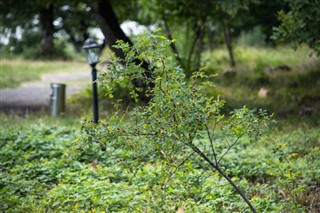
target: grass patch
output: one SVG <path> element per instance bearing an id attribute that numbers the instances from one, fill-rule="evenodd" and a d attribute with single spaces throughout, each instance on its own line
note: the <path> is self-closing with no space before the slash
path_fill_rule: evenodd
<path id="1" fill-rule="evenodd" d="M 68 128 L 79 128 L 81 124 L 81 116 L 77 117 L 50 117 L 47 112 L 41 111 L 43 112 L 33 112 L 29 113 L 19 114 L 9 113 L 11 114 L 4 113 L 0 113 L 0 128 L 3 129 L 27 129 L 30 125 L 41 126 L 62 126 Z"/>
<path id="2" fill-rule="evenodd" d="M 316 125 L 320 125 L 319 121 L 320 105 L 320 59 L 310 55 L 311 51 L 306 48 L 301 48 L 296 51 L 286 48 L 272 49 L 274 48 L 241 48 L 236 49 L 237 63 L 236 67 L 230 68 L 228 64 L 227 51 L 219 50 L 206 56 L 209 65 L 207 70 L 208 74 L 215 73 L 219 76 L 212 79 L 216 86 L 215 90 L 208 90 L 207 93 L 212 95 L 221 94 L 222 99 L 226 99 L 227 105 L 226 111 L 241 107 L 245 105 L 251 108 L 261 108 L 266 109 L 270 112 L 274 112 L 279 119 L 294 117 L 299 122 L 303 119 L 313 121 Z"/>
<path id="3" fill-rule="evenodd" d="M 79 61 L 41 61 L 19 60 L 8 60 L 6 59 L 1 61 L 0 70 L 0 89 L 7 88 L 11 88 L 18 87 L 22 82 L 39 80 L 41 75 L 45 73 L 60 72 L 78 72 L 76 71 L 87 69 L 89 73 L 90 70 L 85 62 Z"/>

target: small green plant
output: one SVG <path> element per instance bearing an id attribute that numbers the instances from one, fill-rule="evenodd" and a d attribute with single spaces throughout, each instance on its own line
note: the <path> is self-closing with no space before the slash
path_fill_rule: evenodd
<path id="1" fill-rule="evenodd" d="M 298 209 L 299 205 L 297 194 L 303 190 L 303 187 L 298 186 L 299 182 L 299 178 L 302 174 L 301 175 L 301 171 L 294 172 L 292 166 L 291 168 L 292 163 L 289 161 L 294 158 L 299 154 L 295 153 L 289 154 L 284 151 L 284 147 L 287 145 L 283 143 L 280 143 L 276 145 L 277 146 L 273 149 L 273 153 L 278 157 L 274 160 L 269 162 L 275 167 L 280 178 L 279 185 L 284 187 L 286 191 L 285 192 L 281 191 L 282 196 L 287 200 L 291 200 L 292 205 L 292 209 Z"/>
<path id="2" fill-rule="evenodd" d="M 118 162 L 122 164 L 131 171 L 137 173 L 142 166 L 151 163 L 160 162 L 164 170 L 161 174 L 166 174 L 161 183 L 161 188 L 167 188 L 170 180 L 178 169 L 203 168 L 203 171 L 215 171 L 228 181 L 228 182 L 244 200 L 252 211 L 257 212 L 246 195 L 224 171 L 223 160 L 232 148 L 241 142 L 241 138 L 245 135 L 249 135 L 252 141 L 256 140 L 263 134 L 271 119 L 262 109 L 256 112 L 245 107 L 233 111 L 227 116 L 221 113 L 224 102 L 219 99 L 203 95 L 202 90 L 212 84 L 202 70 L 194 73 L 188 82 L 182 69 L 174 63 L 173 57 L 166 51 L 171 42 L 164 37 L 155 34 L 149 35 L 144 34 L 137 39 L 132 47 L 120 40 L 116 46 L 125 53 L 125 66 L 119 65 L 120 60 L 114 56 L 110 57 L 107 71 L 101 75 L 100 84 L 105 85 L 107 94 L 111 98 L 115 98 L 113 88 L 118 85 L 129 90 L 132 98 L 137 101 L 139 90 L 132 82 L 138 79 L 155 86 L 147 91 L 151 98 L 147 105 L 135 107 L 131 110 L 121 111 L 118 107 L 122 100 L 117 100 L 115 106 L 117 110 L 107 119 L 96 125 L 88 121 L 83 127 L 85 145 L 100 144 L 102 150 L 109 151 L 109 155 L 118 158 Z M 147 60 L 149 67 L 153 74 L 150 78 L 145 76 L 142 68 L 134 62 L 137 60 Z M 217 140 L 221 140 L 225 143 L 218 145 Z"/>
<path id="3" fill-rule="evenodd" d="M 286 209 L 292 209 L 293 212 L 298 212 L 310 210 L 317 208 L 319 197 L 317 193 L 312 194 L 317 188 L 317 184 L 319 177 L 318 172 L 319 163 L 317 163 L 318 156 L 316 157 L 319 148 L 319 133 L 316 133 L 314 130 L 310 129 L 297 134 L 298 131 L 293 131 L 288 135 L 284 135 L 280 138 L 273 139 L 274 143 L 273 154 L 269 160 L 270 164 L 274 169 L 272 171 L 274 176 L 277 177 L 276 182 L 278 192 L 285 202 L 284 203 Z M 313 163 L 309 164 L 308 161 Z"/>

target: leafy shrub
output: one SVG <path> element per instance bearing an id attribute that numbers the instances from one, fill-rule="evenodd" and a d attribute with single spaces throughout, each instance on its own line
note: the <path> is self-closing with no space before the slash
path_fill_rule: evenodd
<path id="1" fill-rule="evenodd" d="M 191 78 L 190 82 L 186 81 L 182 69 L 175 64 L 172 58 L 165 53 L 171 41 L 154 34 L 149 36 L 144 35 L 134 42 L 132 49 L 129 44 L 119 41 L 116 47 L 121 49 L 125 54 L 125 66 L 118 65 L 120 60 L 113 56 L 109 60 L 108 70 L 100 80 L 102 85 L 106 85 L 109 97 L 114 97 L 113 92 L 114 85 L 120 85 L 124 88 L 129 89 L 132 98 L 138 101 L 140 88 L 134 86 L 133 81 L 140 80 L 154 86 L 148 93 L 152 97 L 147 106 L 141 106 L 125 112 L 117 111 L 108 119 L 97 126 L 89 122 L 84 128 L 85 140 L 90 144 L 94 142 L 101 144 L 101 147 L 111 147 L 106 151 L 111 151 L 117 158 L 122 160 L 123 166 L 130 170 L 134 170 L 148 163 L 160 163 L 168 166 L 164 169 L 169 171 L 176 167 L 175 171 L 183 165 L 187 165 L 191 168 L 205 165 L 205 169 L 214 170 L 228 180 L 250 207 L 252 211 L 255 211 L 247 198 L 228 176 L 223 171 L 220 163 L 232 148 L 238 143 L 240 138 L 246 134 L 253 140 L 257 140 L 267 126 L 270 119 L 262 109 L 256 113 L 246 108 L 235 110 L 227 117 L 220 113 L 223 103 L 219 98 L 206 97 L 201 93 L 202 89 L 210 83 L 204 73 L 200 71 L 195 73 Z M 145 76 L 144 71 L 135 61 L 147 60 L 153 76 Z M 226 143 L 217 147 L 215 141 L 218 136 Z M 220 136 L 215 132 L 219 132 Z"/>

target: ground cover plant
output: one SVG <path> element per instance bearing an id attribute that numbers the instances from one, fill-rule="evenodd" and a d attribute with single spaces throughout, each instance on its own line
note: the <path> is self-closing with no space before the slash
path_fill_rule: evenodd
<path id="1" fill-rule="evenodd" d="M 257 125 L 246 125 L 241 129 L 241 122 L 222 128 L 223 119 L 230 119 L 230 107 L 244 105 L 236 95 L 234 103 L 228 103 L 232 98 L 232 92 L 223 94 L 230 77 L 221 75 L 208 79 L 215 81 L 216 88 L 211 90 L 207 84 L 193 85 L 192 81 L 180 86 L 177 82 L 181 76 L 168 72 L 160 79 L 154 78 L 167 90 L 166 95 L 181 99 L 176 107 L 172 106 L 174 102 L 164 96 L 159 100 L 160 106 L 154 105 L 149 109 L 142 106 L 135 111 L 125 110 L 117 111 L 121 107 L 112 91 L 119 87 L 112 84 L 110 79 L 104 78 L 103 82 L 108 82 L 108 96 L 114 100 L 116 114 L 100 123 L 98 127 L 87 119 L 81 130 L 79 122 L 62 118 L 59 122 L 30 116 L 25 122 L 16 117 L 12 118 L 1 115 L 6 122 L 16 120 L 15 125 L 1 125 L 0 146 L 1 173 L 0 178 L 0 212 L 250 212 L 243 200 L 228 182 L 212 169 L 184 145 L 171 143 L 184 135 L 189 136 L 182 129 L 169 124 L 175 124 L 171 112 L 178 112 L 176 118 L 183 114 L 184 119 L 179 119 L 191 130 L 195 128 L 190 121 L 195 120 L 200 130 L 194 143 L 206 151 L 213 153 L 208 139 L 206 127 L 198 124 L 205 120 L 207 115 L 192 117 L 203 113 L 184 115 L 190 110 L 195 113 L 201 106 L 201 101 L 192 107 L 187 107 L 189 94 L 193 94 L 202 100 L 211 100 L 219 110 L 213 111 L 211 115 L 217 116 L 217 112 L 226 114 L 225 118 L 213 117 L 221 120 L 215 129 L 213 144 L 222 158 L 219 164 L 228 176 L 238 185 L 258 212 L 318 212 L 320 202 L 319 183 L 320 142 L 319 121 L 314 117 L 318 115 L 315 111 L 309 115 L 296 113 L 277 114 L 278 123 L 274 124 L 272 130 L 255 140 L 248 136 L 242 136 L 230 150 L 225 138 L 226 130 L 244 131 Z M 231 86 L 238 86 L 242 96 L 249 96 L 248 88 L 241 82 L 256 82 L 255 89 L 262 83 L 250 73 L 242 78 L 240 72 L 233 78 Z M 117 70 L 102 75 L 111 75 L 113 83 L 117 83 L 116 77 L 123 77 L 124 86 L 128 86 L 134 99 L 136 92 L 119 66 Z M 203 98 L 196 95 L 198 91 L 212 95 L 220 93 L 229 98 L 225 104 L 220 100 Z M 243 122 L 257 117 L 256 111 L 250 118 L 249 110 L 245 108 L 234 112 L 233 116 L 243 116 Z M 314 96 L 317 79 L 316 73 L 310 82 L 304 84 Z M 204 83 L 206 79 L 204 73 L 198 72 L 193 78 L 193 82 Z M 263 106 L 267 99 L 258 99 L 248 104 L 257 108 Z M 300 80 L 293 71 L 287 79 L 288 84 Z M 158 126 L 164 126 L 160 131 L 160 136 L 143 134 L 156 132 Z M 180 87 L 189 88 L 195 93 L 183 91 L 177 92 Z M 294 87 L 281 87 L 282 91 L 290 92 Z M 278 103 L 270 102 L 270 106 L 277 110 Z M 215 121 L 211 121 L 208 127 L 214 129 Z M 144 114 L 133 120 L 139 113 L 140 108 Z M 168 78 L 172 79 L 171 87 L 166 83 Z M 162 108 L 154 117 L 149 115 Z M 307 94 L 308 89 L 302 89 L 303 96 Z M 157 140 L 156 147 L 150 139 Z M 314 71 L 306 70 L 306 75 Z M 267 85 L 272 88 L 274 82 Z M 171 133 L 170 137 L 161 137 Z M 165 64 L 166 68 L 174 66 Z M 164 91 L 158 89 L 159 95 Z M 254 68 L 257 62 L 253 61 Z"/>
<path id="2" fill-rule="evenodd" d="M 183 212 L 240 212 L 247 211 L 247 207 L 226 181 L 216 174 L 209 171 L 203 171 L 201 165 L 196 166 L 189 162 L 176 171 L 168 180 L 167 166 L 162 164 L 160 159 L 153 158 L 153 163 L 146 164 L 138 169 L 130 165 L 136 165 L 137 160 L 133 158 L 125 161 L 118 157 L 126 155 L 123 150 L 107 147 L 105 152 L 97 142 L 85 147 L 78 147 L 80 131 L 78 127 L 72 128 L 68 126 L 59 127 L 44 125 L 27 126 L 1 129 L 1 145 L 0 206 L 1 212 L 156 212 L 175 212 L 179 210 Z M 256 143 L 251 143 L 246 137 L 226 156 L 224 165 L 228 173 L 251 198 L 252 203 L 259 212 L 317 212 L 319 200 L 319 133 L 318 128 L 307 127 L 293 130 L 289 128 L 274 131 L 270 137 L 264 137 Z M 216 140 L 217 145 L 223 145 L 224 141 Z"/>

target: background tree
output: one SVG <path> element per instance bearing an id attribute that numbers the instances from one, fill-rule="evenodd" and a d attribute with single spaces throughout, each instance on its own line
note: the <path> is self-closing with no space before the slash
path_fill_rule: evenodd
<path id="1" fill-rule="evenodd" d="M 124 62 L 125 56 L 122 50 L 114 47 L 114 46 L 119 39 L 129 44 L 129 46 L 133 46 L 132 41 L 128 38 L 120 27 L 120 24 L 109 0 L 99 0 L 91 4 L 92 11 L 96 20 L 100 27 L 105 37 L 106 43 L 109 47 L 115 54 L 115 55 L 120 58 L 124 60 L 119 62 Z M 136 87 L 140 88 L 139 95 L 139 99 L 147 103 L 150 99 L 150 96 L 148 94 L 148 89 L 154 87 L 150 82 L 146 82 L 141 79 L 134 79 L 133 82 Z M 149 64 L 143 59 L 135 60 L 135 63 L 140 65 L 144 70 L 145 75 L 150 78 L 152 75 L 152 71 L 149 67 Z"/>
<path id="2" fill-rule="evenodd" d="M 10 49 L 16 53 L 22 49 L 22 44 L 18 41 L 24 39 L 28 40 L 31 33 L 34 38 L 38 31 L 38 24 L 34 20 L 36 17 L 37 12 L 39 12 L 39 8 L 35 6 L 32 7 L 27 1 L 23 2 L 22 1 L 18 3 L 14 1 L 0 1 L 0 8 L 1 20 L 0 31 L 4 40 L 9 40 L 9 46 L 11 41 L 12 46 L 15 46 Z M 20 39 L 21 34 L 26 36 L 21 36 L 22 38 Z M 28 41 L 32 44 L 33 41 Z M 4 44 L 2 44 L 2 45 L 4 49 Z"/>
<path id="3" fill-rule="evenodd" d="M 133 45 L 129 38 L 120 27 L 121 22 L 128 19 L 135 20 L 147 25 L 155 24 L 163 28 L 168 39 L 177 39 L 170 46 L 175 55 L 176 59 L 188 75 L 199 68 L 202 64 L 201 57 L 202 53 L 212 47 L 214 42 L 218 43 L 212 39 L 213 32 L 224 40 L 229 54 L 230 66 L 235 66 L 236 62 L 233 52 L 232 39 L 239 36 L 241 32 L 256 29 L 261 30 L 263 37 L 257 38 L 263 42 L 268 41 L 272 26 L 277 25 L 276 12 L 280 10 L 286 11 L 286 4 L 279 1 L 268 3 L 258 0 L 252 0 L 225 2 L 208 0 L 197 2 L 190 0 L 179 0 L 175 1 L 165 0 L 138 0 L 126 1 L 100 0 L 90 1 L 82 0 L 74 1 L 64 0 L 43 2 L 36 0 L 25 2 L 17 0 L 1 2 L 1 8 L 12 8 L 12 10 L 2 9 L 4 24 L 0 29 L 4 34 L 11 32 L 11 42 L 20 43 L 14 36 L 14 30 L 23 29 L 24 33 L 32 32 L 30 38 L 34 37 L 34 42 L 41 37 L 41 48 L 40 55 L 49 58 L 56 52 L 55 41 L 59 36 L 73 45 L 79 52 L 84 41 L 89 36 L 88 29 L 98 26 L 103 32 L 106 44 L 113 50 L 118 57 L 124 57 L 122 51 L 112 47 L 118 39 Z M 148 71 L 148 64 L 143 61 L 142 65 Z M 140 81 L 141 88 L 146 86 Z"/>
<path id="4" fill-rule="evenodd" d="M 56 10 L 60 3 L 60 1 L 46 1 L 44 2 L 36 0 L 32 1 L 27 1 L 13 0 L 11 1 L 5 1 L 0 3 L 1 9 L 1 13 L 3 24 L 0 29 L 2 33 L 5 33 L 10 42 L 13 38 L 13 41 L 17 40 L 17 33 L 23 38 L 27 36 L 25 35 L 33 31 L 34 36 L 35 35 L 30 44 L 30 40 L 25 41 L 27 46 L 33 46 L 34 49 L 37 49 L 32 45 L 40 44 L 40 53 L 34 53 L 38 56 L 45 58 L 53 58 L 55 53 L 54 36 L 56 30 L 54 26 L 54 22 L 56 18 L 55 14 Z M 36 42 L 38 38 L 40 38 L 40 42 Z"/>
<path id="5" fill-rule="evenodd" d="M 19 34 L 32 30 L 39 33 L 39 37 L 41 37 L 41 50 L 40 54 L 45 57 L 51 57 L 55 50 L 54 41 L 57 36 L 61 36 L 65 39 L 73 44 L 77 51 L 80 51 L 85 39 L 89 36 L 88 31 L 90 27 L 95 27 L 99 24 L 107 40 L 107 44 L 114 50 L 112 47 L 118 39 L 124 40 L 130 42 L 129 38 L 124 34 L 120 26 L 112 6 L 109 1 L 91 1 L 90 4 L 86 1 L 70 1 L 66 0 L 56 1 L 37 1 L 39 0 L 27 1 L 14 0 L 8 1 L 0 2 L 1 8 L 1 17 L 2 21 L 1 32 L 6 35 L 9 40 L 15 39 L 18 29 L 23 29 Z M 106 32 L 106 26 L 111 26 L 110 30 Z M 102 24 L 103 20 L 107 25 Z M 100 7 L 98 10 L 95 5 Z M 36 40 L 39 38 L 35 37 L 33 38 Z M 105 16 L 107 13 L 110 15 Z"/>
<path id="6" fill-rule="evenodd" d="M 67 2 L 63 4 L 58 8 L 57 7 L 56 17 L 58 21 L 58 25 L 56 27 L 60 34 L 70 42 L 75 48 L 77 52 L 82 51 L 82 47 L 85 41 L 89 36 L 89 29 L 96 26 L 96 23 L 92 14 L 88 5 L 84 2 L 78 1 L 70 1 L 72 2 Z"/>
<path id="7" fill-rule="evenodd" d="M 183 0 L 173 1 L 167 0 L 163 1 L 157 0 L 150 1 L 144 0 L 140 0 L 140 3 L 143 8 L 140 12 L 140 16 L 143 21 L 146 20 L 151 24 L 157 24 L 165 30 L 166 36 L 170 39 L 176 39 L 177 43 L 172 43 L 170 46 L 175 55 L 176 59 L 184 69 L 186 73 L 190 73 L 200 67 L 200 56 L 203 48 L 208 16 L 211 9 L 212 1 L 206 1 L 196 2 L 189 0 Z"/>
<path id="8" fill-rule="evenodd" d="M 54 18 L 54 5 L 51 3 L 47 5 L 44 5 L 40 8 L 39 17 L 41 33 L 41 55 L 50 58 L 53 56 L 54 46 L 53 36 L 54 32 L 54 28 L 53 24 Z"/>
<path id="9" fill-rule="evenodd" d="M 236 19 L 232 19 L 232 27 L 234 31 L 234 36 L 239 36 L 243 32 L 250 32 L 256 28 L 260 28 L 261 32 L 265 37 L 265 41 L 264 39 L 263 42 L 268 44 L 273 42 L 271 38 L 273 31 L 273 27 L 280 25 L 280 21 L 278 18 L 278 12 L 282 10 L 283 11 L 288 11 L 288 3 L 284 1 L 280 0 L 276 0 L 272 1 L 253 1 L 249 2 L 247 6 L 242 8 L 237 11 Z"/>
<path id="10" fill-rule="evenodd" d="M 279 13 L 279 18 L 282 24 L 277 28 L 275 30 L 274 38 L 279 40 L 292 42 L 296 46 L 305 43 L 311 48 L 320 56 L 320 32 L 319 28 L 320 22 L 320 0 L 296 0 L 294 1 L 287 1 L 289 4 L 290 10 L 289 12 L 281 11 Z"/>
<path id="11" fill-rule="evenodd" d="M 250 5 L 254 5 L 260 3 L 260 1 L 234 1 L 228 2 L 207 0 L 203 1 L 182 0 L 174 1 L 167 0 L 163 1 L 157 0 L 150 1 L 146 0 L 140 0 L 139 3 L 143 8 L 140 12 L 140 16 L 142 19 L 142 23 L 145 19 L 149 23 L 158 23 L 165 31 L 168 38 L 171 39 L 176 38 L 178 42 L 171 44 L 171 48 L 175 55 L 177 60 L 189 75 L 193 71 L 199 69 L 201 62 L 201 55 L 203 51 L 209 49 L 205 47 L 212 46 L 212 36 L 208 37 L 208 35 L 212 35 L 209 31 L 213 29 L 220 31 L 218 33 L 222 34 L 229 54 L 230 62 L 230 66 L 235 66 L 236 62 L 233 52 L 232 43 L 234 21 L 236 23 L 242 12 L 248 10 Z"/>

